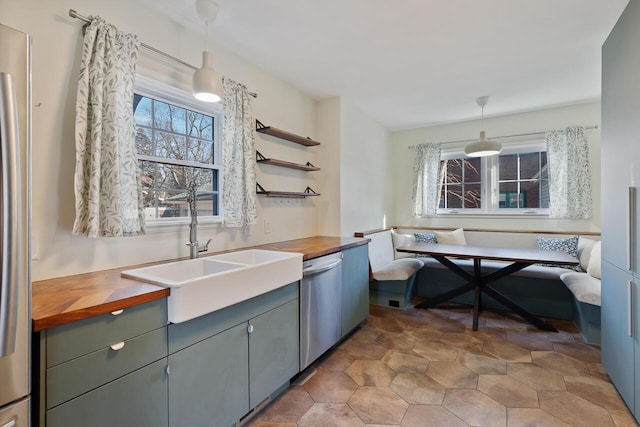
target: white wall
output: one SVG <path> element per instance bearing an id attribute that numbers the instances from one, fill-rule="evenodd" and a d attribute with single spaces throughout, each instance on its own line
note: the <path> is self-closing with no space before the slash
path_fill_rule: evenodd
<path id="1" fill-rule="evenodd" d="M 516 216 L 495 218 L 478 216 L 462 216 L 427 218 L 416 217 L 411 213 L 413 152 L 408 146 L 429 142 L 464 140 L 476 137 L 481 129 L 480 120 L 469 121 L 422 128 L 394 133 L 392 137 L 394 158 L 394 201 L 395 207 L 392 225 L 405 225 L 453 227 L 469 227 L 501 229 L 557 230 L 576 231 L 600 231 L 600 130 L 586 130 L 590 151 L 590 164 L 592 172 L 593 198 L 593 219 L 576 221 L 544 218 L 524 218 Z M 536 132 L 573 126 L 585 126 L 600 125 L 600 102 L 592 102 L 578 105 L 489 118 L 485 118 L 484 125 L 488 137 Z M 445 148 L 457 147 L 452 144 Z"/>
<path id="2" fill-rule="evenodd" d="M 376 229 L 384 227 L 386 221 L 392 214 L 392 160 L 391 133 L 360 110 L 347 102 L 343 101 L 341 115 L 342 124 L 341 129 L 341 179 L 340 184 L 341 206 L 341 235 L 352 236 L 354 232 Z"/>
<path id="3" fill-rule="evenodd" d="M 341 151 L 341 101 L 339 97 L 334 97 L 318 101 L 318 137 L 324 148 L 319 155 L 317 166 L 321 167 L 321 171 L 317 172 L 318 180 L 318 190 L 322 195 L 317 202 L 318 208 L 318 235 L 340 235 L 341 201 L 340 193 L 341 171 L 340 163 Z"/>
<path id="4" fill-rule="evenodd" d="M 135 2 L 124 0 L 85 0 L 81 2 L 62 0 L 0 0 L 0 23 L 31 34 L 33 38 L 33 168 L 32 175 L 33 197 L 33 253 L 39 258 L 32 263 L 33 279 L 37 280 L 146 262 L 187 256 L 188 226 L 162 232 L 151 233 L 141 237 L 91 239 L 71 234 L 74 217 L 73 177 L 75 161 L 74 129 L 75 97 L 82 39 L 82 22 L 68 17 L 68 9 L 75 8 L 83 15 L 99 15 L 124 31 L 136 33 L 141 41 L 193 64 L 201 63 L 202 37 Z M 254 103 L 254 115 L 264 123 L 307 136 L 316 137 L 316 101 L 229 52 L 214 45 L 212 49 L 216 68 L 220 73 L 245 84 L 260 95 Z M 269 199 L 258 197 L 258 224 L 246 232 L 222 228 L 218 225 L 200 225 L 199 241 L 212 238 L 211 250 L 216 251 L 231 248 L 311 236 L 317 233 L 317 211 L 314 197 L 303 200 Z M 301 191 L 308 185 L 314 186 L 315 177 L 303 172 L 260 165 L 257 171 L 258 182 L 269 189 Z M 257 148 L 268 156 L 296 162 L 315 162 L 322 147 L 305 149 L 294 144 L 258 134 Z M 179 86 L 188 89 L 191 71 L 143 52 L 138 71 L 165 76 Z M 270 221 L 271 234 L 264 233 L 264 220 Z M 192 2 L 186 2 L 184 7 L 193 7 Z"/>

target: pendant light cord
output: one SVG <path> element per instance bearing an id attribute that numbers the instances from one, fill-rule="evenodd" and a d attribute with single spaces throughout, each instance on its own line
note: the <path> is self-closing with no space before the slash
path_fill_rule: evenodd
<path id="1" fill-rule="evenodd" d="M 205 21 L 205 51 L 209 51 L 208 46 L 208 33 L 209 21 L 207 18 Z"/>

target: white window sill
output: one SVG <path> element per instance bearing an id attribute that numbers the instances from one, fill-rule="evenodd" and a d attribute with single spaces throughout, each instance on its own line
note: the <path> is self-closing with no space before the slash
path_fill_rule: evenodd
<path id="1" fill-rule="evenodd" d="M 452 217 L 456 216 L 461 217 L 484 218 L 505 218 L 507 219 L 512 218 L 516 219 L 527 218 L 549 218 L 549 212 L 530 212 L 522 210 L 507 212 L 474 212 L 464 211 L 460 211 L 446 211 L 438 212 L 435 217 Z"/>

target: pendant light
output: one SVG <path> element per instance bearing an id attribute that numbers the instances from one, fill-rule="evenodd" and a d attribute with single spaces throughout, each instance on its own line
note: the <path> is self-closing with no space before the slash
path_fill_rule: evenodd
<path id="1" fill-rule="evenodd" d="M 218 5 L 214 2 L 210 0 L 196 0 L 196 9 L 200 18 L 205 19 L 205 49 L 202 55 L 202 67 L 198 69 L 194 72 L 192 86 L 194 95 L 196 99 L 206 102 L 219 102 L 221 98 L 222 87 L 220 75 L 213 69 L 213 56 L 208 49 L 208 28 L 209 22 L 215 20 L 218 10 Z"/>
<path id="2" fill-rule="evenodd" d="M 477 104 L 481 107 L 482 113 L 481 124 L 482 122 L 482 129 L 480 133 L 480 139 L 477 141 L 467 145 L 465 148 L 465 154 L 470 157 L 482 157 L 500 154 L 502 146 L 499 142 L 488 140 L 486 138 L 486 134 L 484 130 L 484 125 L 483 121 L 484 117 L 484 107 L 488 104 L 489 96 L 484 96 L 476 99 Z"/>

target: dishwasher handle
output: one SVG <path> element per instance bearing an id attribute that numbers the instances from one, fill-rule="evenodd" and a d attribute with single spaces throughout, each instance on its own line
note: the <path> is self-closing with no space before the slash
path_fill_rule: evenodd
<path id="1" fill-rule="evenodd" d="M 324 264 L 316 267 L 312 266 L 304 269 L 303 272 L 303 277 L 314 275 L 324 272 L 328 271 L 338 266 L 342 261 L 342 259 L 338 259 L 328 264 Z"/>

